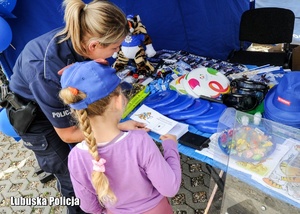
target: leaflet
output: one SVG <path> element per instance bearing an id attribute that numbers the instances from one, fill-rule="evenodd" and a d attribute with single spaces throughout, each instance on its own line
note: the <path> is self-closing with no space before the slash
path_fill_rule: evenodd
<path id="1" fill-rule="evenodd" d="M 181 136 L 188 131 L 188 125 L 183 123 L 180 123 L 167 117 L 163 115 L 151 108 L 145 105 L 142 105 L 141 107 L 136 110 L 136 112 L 134 112 L 130 118 L 133 120 L 146 124 L 146 127 L 150 129 L 152 131 L 160 135 L 163 135 L 169 133 L 177 136 L 177 140 Z"/>

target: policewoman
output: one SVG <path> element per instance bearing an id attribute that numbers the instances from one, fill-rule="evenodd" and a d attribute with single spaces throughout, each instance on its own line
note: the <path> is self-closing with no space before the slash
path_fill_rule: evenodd
<path id="1" fill-rule="evenodd" d="M 58 72 L 68 65 L 77 62 L 88 60 L 94 60 L 99 58 L 104 61 L 118 51 L 121 43 L 127 34 L 128 30 L 126 17 L 118 7 L 107 1 L 93 1 L 87 4 L 80 0 L 64 0 L 65 15 L 64 16 L 65 26 L 47 33 L 29 42 L 19 56 L 13 69 L 13 74 L 9 83 L 9 87 L 12 93 L 7 108 L 7 112 L 11 123 L 24 142 L 24 146 L 33 151 L 37 159 L 39 166 L 45 171 L 54 174 L 57 179 L 57 183 L 58 189 L 65 198 L 74 197 L 74 191 L 71 182 L 67 165 L 70 148 L 70 144 L 82 141 L 84 138 L 83 134 L 72 119 L 70 109 L 58 98 L 58 93 L 61 89 L 60 82 L 60 74 Z M 143 124 L 137 123 L 131 120 L 119 124 L 120 129 L 125 130 L 143 128 Z M 69 213 L 85 213 L 77 206 L 68 206 Z"/>

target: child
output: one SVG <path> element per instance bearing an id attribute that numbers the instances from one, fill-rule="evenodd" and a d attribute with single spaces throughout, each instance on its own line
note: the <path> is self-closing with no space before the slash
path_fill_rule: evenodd
<path id="1" fill-rule="evenodd" d="M 134 214 L 172 214 L 172 208 L 166 197 L 172 197 L 178 192 L 181 181 L 181 169 L 176 137 L 168 134 L 161 137 L 164 153 L 164 158 L 158 148 L 146 131 L 142 130 L 134 130 L 126 132 L 122 131 L 117 127 L 127 103 L 127 101 L 120 86 L 120 80 L 113 68 L 93 61 L 88 61 L 74 64 L 64 70 L 61 80 L 62 88 L 60 92 L 60 98 L 76 112 L 76 117 L 85 136 L 85 140 L 74 147 L 69 156 L 68 165 L 75 193 L 80 200 L 80 206 L 87 213 L 100 213 L 105 211 L 109 214 L 115 213 Z"/>

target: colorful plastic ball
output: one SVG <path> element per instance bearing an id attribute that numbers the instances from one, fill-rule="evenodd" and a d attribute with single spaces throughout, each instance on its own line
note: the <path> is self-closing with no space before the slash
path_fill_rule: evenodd
<path id="1" fill-rule="evenodd" d="M 13 12 L 11 11 L 15 8 L 16 4 L 17 1 L 15 0 L 4 0 L 0 1 L 0 7 L 2 7 L 8 11 L 9 12 Z"/>
<path id="2" fill-rule="evenodd" d="M 16 133 L 14 129 L 10 123 L 8 118 L 7 115 L 6 110 L 2 108 L 3 109 L 0 109 L 1 113 L 0 111 L 0 132 L 1 132 L 6 135 L 12 137 L 16 139 L 19 138 L 18 134 Z"/>
<path id="3" fill-rule="evenodd" d="M 8 23 L 1 17 L 0 18 L 0 52 L 1 52 L 8 48 L 11 43 L 12 39 L 12 31 Z"/>
<path id="4" fill-rule="evenodd" d="M 12 14 L 12 12 L 16 5 L 16 0 L 1 0 L 0 3 L 0 16 L 2 16 L 4 18 L 16 18 L 16 16 Z"/>

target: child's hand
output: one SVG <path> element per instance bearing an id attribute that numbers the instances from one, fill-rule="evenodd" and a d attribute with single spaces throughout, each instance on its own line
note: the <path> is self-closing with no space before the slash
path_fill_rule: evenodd
<path id="1" fill-rule="evenodd" d="M 151 130 L 145 127 L 146 125 L 142 123 L 132 120 L 128 120 L 124 122 L 118 124 L 118 128 L 123 131 L 134 130 L 138 129 L 142 129 L 148 132 L 149 131 Z"/>
<path id="2" fill-rule="evenodd" d="M 165 140 L 170 139 L 176 142 L 177 144 L 177 139 L 175 135 L 169 134 L 164 134 L 166 135 L 161 135 L 160 138 L 160 140 L 164 141 Z"/>

